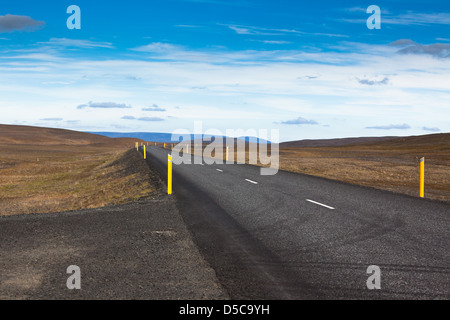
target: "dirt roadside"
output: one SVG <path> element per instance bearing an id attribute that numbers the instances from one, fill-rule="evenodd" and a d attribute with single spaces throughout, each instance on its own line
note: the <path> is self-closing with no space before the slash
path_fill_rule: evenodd
<path id="1" fill-rule="evenodd" d="M 164 194 L 160 193 L 151 199 L 140 200 L 130 204 L 69 212 L 25 215 L 0 216 L 0 299 L 29 299 L 33 300 L 62 299 L 122 299 L 131 300 L 228 299 L 227 295 L 217 281 L 215 273 L 204 260 L 193 242 L 172 198 Z M 66 273 L 70 265 L 77 265 L 81 271 L 81 289 L 68 290 L 66 283 L 71 274 Z"/>

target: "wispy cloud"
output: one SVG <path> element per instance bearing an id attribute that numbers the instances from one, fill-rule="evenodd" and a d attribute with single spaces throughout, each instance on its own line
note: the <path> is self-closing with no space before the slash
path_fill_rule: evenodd
<path id="1" fill-rule="evenodd" d="M 441 24 L 446 25 L 450 24 L 450 13 L 443 13 L 445 12 L 437 13 L 418 13 L 413 12 L 409 13 L 393 16 L 383 16 L 382 23 L 390 24 L 409 25 L 407 26 L 414 25 L 418 25 Z"/>
<path id="2" fill-rule="evenodd" d="M 49 41 L 45 42 L 39 42 L 38 44 L 53 46 L 62 47 L 67 47 L 88 48 L 114 48 L 114 46 L 109 42 L 99 42 L 88 40 L 77 39 L 59 38 L 51 38 Z"/>
<path id="3" fill-rule="evenodd" d="M 253 26 L 238 25 L 226 24 L 217 24 L 220 25 L 225 26 L 239 34 L 254 35 L 263 35 L 268 36 L 291 34 L 303 34 L 303 32 L 293 29 L 285 29 L 269 28 Z"/>
<path id="4" fill-rule="evenodd" d="M 6 14 L 6 15 L 0 17 L 0 33 L 5 32 L 21 31 L 32 32 L 45 26 L 45 22 L 36 20 L 28 16 Z"/>
<path id="5" fill-rule="evenodd" d="M 307 35 L 322 36 L 331 37 L 348 38 L 348 35 L 328 33 L 310 32 L 306 32 L 294 29 L 289 29 L 271 28 L 252 26 L 243 25 L 225 24 L 219 24 L 217 25 L 225 26 L 234 31 L 238 34 L 243 35 L 271 36 L 280 36 L 297 35 L 295 36 Z"/>
<path id="6" fill-rule="evenodd" d="M 137 118 L 133 116 L 127 115 L 123 116 L 122 115 L 121 119 L 126 120 L 134 120 L 150 122 L 155 122 L 164 121 L 164 119 L 163 118 L 155 117 L 141 117 Z"/>
<path id="7" fill-rule="evenodd" d="M 381 80 L 376 80 L 364 79 L 356 78 L 356 79 L 360 84 L 373 86 L 374 85 L 385 85 L 389 83 L 389 78 L 387 77 L 385 77 Z"/>
<path id="8" fill-rule="evenodd" d="M 287 41 L 279 40 L 280 41 L 274 40 L 251 40 L 254 41 L 261 42 L 267 44 L 289 44 L 293 43 L 291 41 Z"/>
<path id="9" fill-rule="evenodd" d="M 437 127 L 428 127 L 424 126 L 423 128 L 422 126 L 422 130 L 432 132 L 440 132 L 441 130 Z"/>
<path id="10" fill-rule="evenodd" d="M 385 130 L 393 130 L 391 129 L 404 130 L 412 128 L 407 124 L 389 124 L 391 125 L 373 126 L 366 127 L 366 129 L 370 129 Z"/>
<path id="11" fill-rule="evenodd" d="M 361 12 L 362 14 L 362 12 L 366 13 L 367 9 L 367 6 L 366 8 L 360 7 L 353 7 L 349 8 L 346 8 L 345 11 L 352 12 L 359 12 L 357 13 Z"/>
<path id="12" fill-rule="evenodd" d="M 282 35 L 282 33 L 264 32 L 250 28 L 246 27 L 230 25 L 229 28 L 234 31 L 238 34 L 245 35 Z"/>
<path id="13" fill-rule="evenodd" d="M 68 124 L 71 124 L 72 125 L 80 123 L 80 120 L 68 120 L 64 121 Z"/>
<path id="14" fill-rule="evenodd" d="M 301 76 L 297 78 L 301 80 L 305 79 L 308 80 L 318 79 L 321 76 L 319 75 L 304 75 L 306 76 Z"/>
<path id="15" fill-rule="evenodd" d="M 423 13 L 411 12 L 402 14 L 398 14 L 394 15 L 382 9 L 382 24 L 403 25 L 410 26 L 415 25 L 419 25 L 421 26 L 437 24 L 438 25 L 446 25 L 450 24 L 450 13 Z M 352 23 L 366 23 L 367 15 L 365 15 L 361 18 L 348 18 L 338 19 L 341 21 Z M 356 10 L 356 9 L 352 12 L 361 12 L 361 10 Z"/>
<path id="16" fill-rule="evenodd" d="M 310 120 L 300 117 L 298 117 L 298 118 L 290 120 L 280 122 L 283 124 L 294 125 L 318 125 L 318 123 L 314 120 Z"/>
<path id="17" fill-rule="evenodd" d="M 135 51 L 153 53 L 164 53 L 182 50 L 185 50 L 182 46 L 170 44 L 170 43 L 155 42 L 150 44 L 142 46 L 137 47 L 132 49 L 131 50 Z"/>
<path id="18" fill-rule="evenodd" d="M 441 43 L 429 44 L 427 45 L 418 43 L 410 39 L 399 39 L 389 44 L 389 46 L 393 47 L 397 47 L 401 48 L 396 52 L 399 54 L 421 54 L 430 55 L 436 58 L 450 58 L 450 44 L 445 43 Z"/>
<path id="19" fill-rule="evenodd" d="M 389 43 L 389 46 L 405 46 L 418 44 L 416 42 L 410 39 L 400 39 L 393 42 Z"/>
<path id="20" fill-rule="evenodd" d="M 43 118 L 39 120 L 43 121 L 61 121 L 64 119 L 62 118 Z"/>
<path id="21" fill-rule="evenodd" d="M 164 121 L 164 119 L 163 118 L 155 117 L 141 117 L 136 120 L 143 121 L 147 121 L 151 122 L 158 121 Z"/>
<path id="22" fill-rule="evenodd" d="M 154 103 L 152 107 L 148 107 L 142 108 L 142 111 L 146 111 L 159 112 L 166 111 L 166 109 L 162 108 L 155 104 Z"/>
<path id="23" fill-rule="evenodd" d="M 131 108 L 131 106 L 124 104 L 120 104 L 112 102 L 89 102 L 88 104 L 84 104 L 77 106 L 77 109 L 92 108 L 115 109 L 113 108 L 120 109 Z"/>
<path id="24" fill-rule="evenodd" d="M 175 26 L 175 27 L 186 28 L 198 28 L 201 26 L 196 25 L 180 24 L 176 25 Z"/>
<path id="25" fill-rule="evenodd" d="M 398 51 L 399 54 L 425 54 L 430 55 L 437 58 L 450 58 L 450 44 L 445 44 L 439 43 L 427 45 L 423 45 L 419 44 L 415 44 L 411 45 Z"/>

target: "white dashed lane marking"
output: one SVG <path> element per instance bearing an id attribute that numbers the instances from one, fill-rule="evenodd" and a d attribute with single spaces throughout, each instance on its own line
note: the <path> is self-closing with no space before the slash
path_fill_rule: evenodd
<path id="1" fill-rule="evenodd" d="M 335 208 L 321 203 L 308 199 L 306 199 L 306 201 L 322 206 L 332 210 L 336 209 Z"/>

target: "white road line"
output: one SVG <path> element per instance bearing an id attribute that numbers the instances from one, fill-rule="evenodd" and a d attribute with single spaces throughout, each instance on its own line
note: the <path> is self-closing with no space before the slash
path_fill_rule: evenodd
<path id="1" fill-rule="evenodd" d="M 220 169 L 216 169 L 217 171 L 222 172 L 224 171 Z"/>
<path id="2" fill-rule="evenodd" d="M 322 206 L 332 210 L 336 209 L 335 208 L 321 203 L 308 199 L 306 199 L 306 201 Z"/>
<path id="3" fill-rule="evenodd" d="M 203 162 L 202 164 L 201 162 L 200 165 L 204 166 Z"/>
<path id="4" fill-rule="evenodd" d="M 258 184 L 258 182 L 253 181 L 249 179 L 244 179 L 247 181 L 254 184 Z"/>

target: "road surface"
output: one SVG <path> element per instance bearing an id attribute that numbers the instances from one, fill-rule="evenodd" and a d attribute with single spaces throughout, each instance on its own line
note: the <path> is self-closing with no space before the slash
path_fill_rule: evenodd
<path id="1" fill-rule="evenodd" d="M 232 299 L 449 299 L 450 262 L 449 249 L 450 204 L 431 201 L 294 173 L 281 171 L 273 176 L 261 176 L 258 167 L 240 164 L 196 164 L 192 155 L 190 164 L 173 165 L 173 195 L 177 201 L 177 205 L 201 253 L 216 272 L 218 279 Z M 153 146 L 147 148 L 147 162 L 158 170 L 163 178 L 167 177 L 167 150 Z M 380 289 L 368 289 L 378 275 L 367 271 L 370 266 L 377 266 L 380 271 Z"/>

